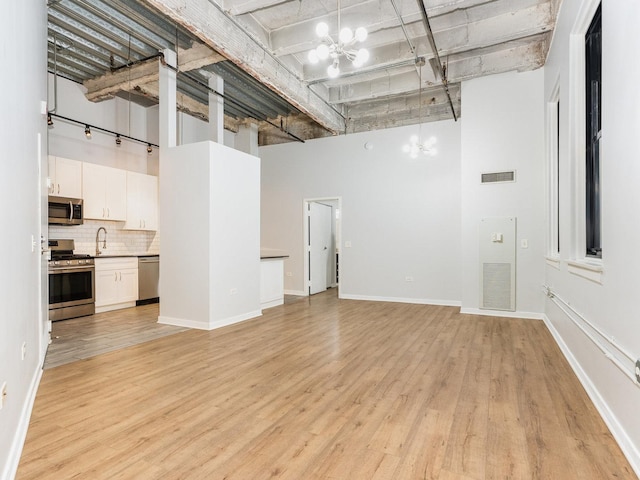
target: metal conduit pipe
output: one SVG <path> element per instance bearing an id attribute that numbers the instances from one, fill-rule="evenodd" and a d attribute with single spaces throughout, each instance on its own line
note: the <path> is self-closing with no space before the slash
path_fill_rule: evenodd
<path id="1" fill-rule="evenodd" d="M 450 94 L 445 70 L 441 61 L 438 51 L 430 24 L 425 5 L 423 0 L 417 0 L 422 16 L 423 21 L 430 45 L 433 51 L 439 73 L 440 73 L 443 86 L 447 95 L 449 104 L 451 108 L 454 121 L 458 121 Z"/>

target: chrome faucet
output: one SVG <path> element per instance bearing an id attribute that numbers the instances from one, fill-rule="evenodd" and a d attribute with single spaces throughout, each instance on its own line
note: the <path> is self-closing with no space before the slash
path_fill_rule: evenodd
<path id="1" fill-rule="evenodd" d="M 105 228 L 106 227 L 101 227 L 97 230 L 96 237 L 96 256 L 98 256 L 102 253 L 99 246 L 99 241 L 100 231 L 104 231 L 104 238 L 102 248 L 105 249 L 107 248 L 106 242 L 107 232 Z"/>

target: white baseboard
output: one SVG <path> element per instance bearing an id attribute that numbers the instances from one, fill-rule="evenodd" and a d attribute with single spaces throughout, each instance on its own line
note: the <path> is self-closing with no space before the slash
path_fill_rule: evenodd
<path id="1" fill-rule="evenodd" d="M 3 470 L 0 475 L 0 479 L 5 480 L 9 480 L 15 478 L 29 425 L 32 411 L 38 388 L 43 372 L 41 363 L 37 367 L 31 382 L 27 396 L 24 402 L 17 429 L 14 435 L 7 461 Z"/>
<path id="2" fill-rule="evenodd" d="M 95 308 L 95 313 L 100 313 L 121 309 L 135 307 L 137 302 L 133 301 L 131 302 L 126 302 L 117 304 L 107 305 Z"/>
<path id="3" fill-rule="evenodd" d="M 420 304 L 428 305 L 449 306 L 459 307 L 461 304 L 459 301 L 415 298 L 397 297 L 392 297 L 370 296 L 364 295 L 342 294 L 338 295 L 340 299 L 358 300 L 399 303 Z"/>
<path id="4" fill-rule="evenodd" d="M 256 311 L 248 312 L 240 315 L 219 320 L 214 321 L 210 320 L 206 322 L 189 319 L 187 319 L 163 316 L 159 316 L 157 323 L 203 330 L 212 330 L 237 323 L 257 317 L 262 315 L 261 309 Z"/>
<path id="5" fill-rule="evenodd" d="M 640 452 L 634 443 L 600 394 L 598 390 L 575 357 L 566 343 L 546 314 L 543 314 L 543 321 L 548 329 L 585 390 L 618 444 L 637 476 L 640 478 Z"/>
<path id="6" fill-rule="evenodd" d="M 279 298 L 274 300 L 261 303 L 261 310 L 263 310 L 284 304 L 284 300 L 283 298 Z"/>
<path id="7" fill-rule="evenodd" d="M 288 295 L 301 296 L 308 296 L 308 293 L 302 290 L 284 290 L 284 294 Z"/>
<path id="8" fill-rule="evenodd" d="M 474 315 L 493 316 L 511 318 L 513 318 L 543 320 L 544 314 L 540 313 L 532 312 L 514 311 L 516 312 L 497 310 L 493 310 L 470 308 L 461 308 L 460 313 Z"/>

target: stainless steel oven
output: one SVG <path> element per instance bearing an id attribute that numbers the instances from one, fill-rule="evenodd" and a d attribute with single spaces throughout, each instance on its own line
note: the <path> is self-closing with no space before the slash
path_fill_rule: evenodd
<path id="1" fill-rule="evenodd" d="M 95 314 L 95 270 L 94 259 L 87 255 L 77 255 L 73 254 L 74 245 L 73 240 L 48 240 L 51 252 L 51 259 L 48 264 L 49 278 L 49 320 L 54 321 Z"/>

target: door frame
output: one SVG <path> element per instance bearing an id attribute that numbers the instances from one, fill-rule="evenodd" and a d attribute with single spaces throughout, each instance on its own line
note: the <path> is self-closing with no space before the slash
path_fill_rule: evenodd
<path id="1" fill-rule="evenodd" d="M 333 196 L 331 197 L 321 197 L 307 198 L 303 199 L 303 260 L 304 272 L 303 272 L 305 296 L 309 296 L 309 273 L 310 269 L 308 252 L 309 234 L 309 222 L 308 207 L 310 203 L 335 202 L 337 201 L 339 214 L 338 219 L 334 219 L 336 224 L 336 246 L 339 251 L 340 259 L 338 264 L 340 279 L 344 278 L 345 271 L 343 265 L 342 258 L 343 252 L 339 244 L 342 238 L 342 221 L 343 217 L 342 196 Z M 341 280 L 337 282 L 338 298 L 340 298 L 340 290 Z M 333 255 L 336 255 L 334 250 Z"/>

